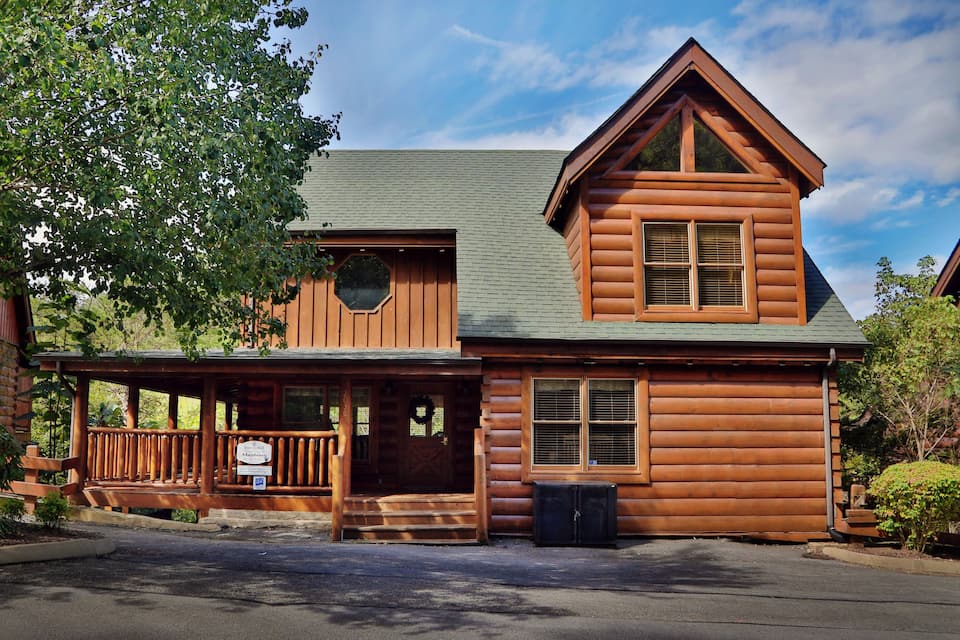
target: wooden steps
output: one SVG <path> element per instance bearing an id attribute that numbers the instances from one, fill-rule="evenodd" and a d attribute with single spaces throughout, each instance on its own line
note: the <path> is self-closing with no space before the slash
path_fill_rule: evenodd
<path id="1" fill-rule="evenodd" d="M 343 520 L 343 540 L 429 544 L 460 544 L 477 542 L 477 516 L 473 494 L 399 494 L 377 496 L 357 495 L 345 497 Z"/>

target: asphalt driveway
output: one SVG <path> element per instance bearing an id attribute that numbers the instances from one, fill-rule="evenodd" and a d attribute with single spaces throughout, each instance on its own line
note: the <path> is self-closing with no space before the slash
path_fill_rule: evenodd
<path id="1" fill-rule="evenodd" d="M 0 637 L 78 640 L 85 638 L 390 638 L 394 637 L 563 638 L 956 638 L 960 632 L 960 579 L 902 574 L 803 557 L 804 546 L 759 545 L 723 540 L 642 540 L 621 542 L 617 549 L 539 548 L 524 540 L 499 540 L 487 547 L 437 547 L 327 543 L 320 535 L 281 530 L 208 534 L 176 534 L 86 525 L 116 541 L 118 550 L 109 557 L 0 567 Z"/>

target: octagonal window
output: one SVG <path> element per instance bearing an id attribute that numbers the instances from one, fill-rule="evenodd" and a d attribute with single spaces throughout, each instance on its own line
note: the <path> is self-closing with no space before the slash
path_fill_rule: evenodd
<path id="1" fill-rule="evenodd" d="M 352 255 L 336 270 L 335 294 L 348 309 L 355 311 L 373 311 L 389 296 L 391 274 L 388 266 L 378 257 L 374 255 Z"/>

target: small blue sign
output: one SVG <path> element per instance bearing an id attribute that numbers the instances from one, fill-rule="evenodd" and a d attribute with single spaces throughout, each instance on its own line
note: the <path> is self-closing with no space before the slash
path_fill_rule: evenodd
<path id="1" fill-rule="evenodd" d="M 265 491 L 267 478 L 264 476 L 253 476 L 253 491 Z"/>

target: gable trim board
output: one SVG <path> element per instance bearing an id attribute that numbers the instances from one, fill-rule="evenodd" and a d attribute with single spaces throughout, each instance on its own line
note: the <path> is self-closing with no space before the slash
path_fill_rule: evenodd
<path id="1" fill-rule="evenodd" d="M 609 118 L 566 157 L 543 212 L 548 223 L 552 223 L 570 186 L 580 179 L 595 161 L 612 147 L 615 141 L 653 105 L 686 73 L 693 72 L 701 76 L 759 132 L 767 139 L 769 143 L 795 166 L 808 183 L 803 192 L 804 196 L 823 185 L 823 169 L 827 165 L 781 123 L 717 61 L 699 45 L 695 39 L 690 38 L 648 81 Z"/>

